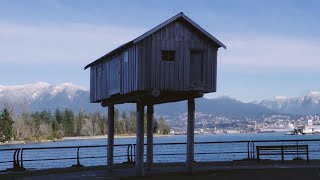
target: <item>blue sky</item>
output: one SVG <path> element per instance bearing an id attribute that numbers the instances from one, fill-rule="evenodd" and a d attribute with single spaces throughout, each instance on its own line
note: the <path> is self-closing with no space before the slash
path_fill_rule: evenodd
<path id="1" fill-rule="evenodd" d="M 12 0 L 8 1 L 0 0 L 0 85 L 6 85 L 27 84 L 42 81 L 54 84 L 69 82 L 86 87 L 89 87 L 89 71 L 83 71 L 84 66 L 99 57 L 116 47 L 138 36 L 174 15 L 182 11 L 201 26 L 221 41 L 227 46 L 227 50 L 220 49 L 218 61 L 218 95 L 227 95 L 247 102 L 262 99 L 269 99 L 275 96 L 298 96 L 311 91 L 320 91 L 320 23 L 318 23 L 320 16 L 320 1 L 314 0 L 304 1 L 296 0 L 241 0 L 210 0 L 195 1 L 169 0 L 155 1 L 151 0 L 141 1 L 111 1 L 79 0 L 75 1 L 67 0 L 56 0 L 46 1 L 38 0 L 18 1 Z M 217 95 L 209 95 L 213 97 Z"/>

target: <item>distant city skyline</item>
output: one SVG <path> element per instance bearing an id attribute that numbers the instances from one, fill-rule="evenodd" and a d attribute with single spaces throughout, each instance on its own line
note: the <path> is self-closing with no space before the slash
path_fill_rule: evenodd
<path id="1" fill-rule="evenodd" d="M 227 50 L 220 49 L 218 53 L 218 93 L 210 97 L 225 95 L 239 99 L 246 102 L 264 99 L 270 99 L 276 96 L 299 96 L 305 94 L 309 91 L 320 91 L 320 59 L 320 24 L 318 23 L 320 2 L 311 0 L 306 2 L 295 0 L 271 1 L 234 1 L 230 0 L 222 1 L 182 1 L 163 1 L 124 1 L 70 1 L 58 0 L 48 1 L 32 0 L 28 1 L 2 0 L 0 9 L 0 85 L 15 85 L 35 83 L 40 81 L 52 84 L 57 84 L 69 82 L 89 89 L 89 70 L 83 71 L 84 66 L 118 46 L 138 36 L 179 12 L 183 12 L 227 46 Z"/>

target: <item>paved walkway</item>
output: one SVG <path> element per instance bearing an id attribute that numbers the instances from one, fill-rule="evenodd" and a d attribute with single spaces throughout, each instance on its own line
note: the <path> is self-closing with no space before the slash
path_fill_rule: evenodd
<path id="1" fill-rule="evenodd" d="M 115 169 L 112 174 L 103 169 L 105 168 L 98 168 L 76 172 L 60 172 L 61 169 L 54 172 L 54 170 L 50 170 L 50 174 L 46 175 L 41 175 L 29 177 L 23 177 L 12 176 L 5 178 L 0 177 L 1 180 L 10 179 L 37 180 L 78 180 L 87 179 L 91 180 L 108 179 L 180 179 L 186 180 L 191 179 L 218 179 L 216 180 L 235 179 L 237 180 L 242 179 L 248 180 L 252 179 L 259 180 L 265 180 L 269 179 L 276 180 L 282 180 L 286 179 L 291 180 L 307 180 L 320 179 L 320 170 L 319 172 L 320 165 L 316 164 L 281 164 L 237 165 L 230 165 L 208 166 L 195 167 L 193 173 L 187 173 L 185 167 L 158 167 L 154 168 L 150 171 L 145 171 L 145 177 L 135 177 L 135 169 L 133 168 Z"/>

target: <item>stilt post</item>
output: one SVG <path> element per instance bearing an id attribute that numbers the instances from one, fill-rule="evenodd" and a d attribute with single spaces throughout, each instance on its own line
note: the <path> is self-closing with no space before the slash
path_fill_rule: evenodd
<path id="1" fill-rule="evenodd" d="M 189 100 L 188 98 L 188 116 L 187 133 L 187 161 L 186 166 L 187 164 L 187 170 L 190 172 L 192 172 L 193 165 L 194 161 L 194 128 L 195 106 L 195 102 L 194 98 L 190 98 Z"/>
<path id="2" fill-rule="evenodd" d="M 136 160 L 135 162 L 136 176 L 143 176 L 144 174 L 144 105 L 140 102 L 138 102 L 137 105 L 137 110 L 136 117 L 137 115 L 136 122 Z"/>
<path id="3" fill-rule="evenodd" d="M 154 109 L 153 105 L 148 105 L 147 108 L 147 170 L 151 170 L 153 162 L 153 125 L 154 113 Z"/>
<path id="4" fill-rule="evenodd" d="M 114 143 L 114 105 L 109 105 L 108 108 L 108 136 L 107 153 L 107 163 L 108 171 L 111 172 L 112 172 L 113 165 L 113 161 Z"/>

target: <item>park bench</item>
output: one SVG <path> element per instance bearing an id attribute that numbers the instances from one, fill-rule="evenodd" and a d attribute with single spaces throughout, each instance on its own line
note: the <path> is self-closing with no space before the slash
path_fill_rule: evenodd
<path id="1" fill-rule="evenodd" d="M 308 145 L 282 145 L 278 146 L 256 146 L 257 156 L 258 163 L 260 161 L 260 157 L 263 156 L 277 155 L 281 155 L 281 159 L 283 163 L 284 161 L 284 156 L 287 155 L 306 155 L 306 158 L 308 162 L 309 160 L 309 154 Z"/>

